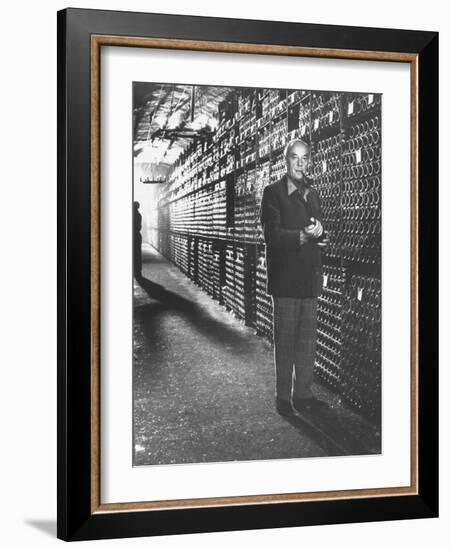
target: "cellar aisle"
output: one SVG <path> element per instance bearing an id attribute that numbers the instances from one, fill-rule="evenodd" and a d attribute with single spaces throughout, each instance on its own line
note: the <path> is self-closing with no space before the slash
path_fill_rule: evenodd
<path id="1" fill-rule="evenodd" d="M 134 286 L 134 369 L 133 378 L 135 443 L 134 458 L 135 465 L 310 457 L 353 454 L 352 449 L 332 444 L 326 430 L 336 431 L 329 419 L 320 425 L 300 417 L 285 419 L 278 414 L 274 406 L 274 376 L 271 345 L 263 338 L 254 334 L 254 330 L 243 325 L 188 278 L 174 265 L 153 249 L 147 249 L 143 258 L 143 280 Z M 326 399 L 323 388 L 315 386 L 316 393 Z M 356 421 L 353 432 L 361 431 L 361 423 Z"/>

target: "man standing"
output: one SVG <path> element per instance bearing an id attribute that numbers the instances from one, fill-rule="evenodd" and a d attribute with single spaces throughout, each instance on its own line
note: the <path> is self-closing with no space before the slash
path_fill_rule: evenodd
<path id="1" fill-rule="evenodd" d="M 133 269 L 134 277 L 139 281 L 142 277 L 142 236 L 141 232 L 142 226 L 142 217 L 139 211 L 140 203 L 134 200 L 133 207 Z"/>
<path id="2" fill-rule="evenodd" d="M 293 414 L 291 402 L 297 410 L 311 410 L 323 403 L 315 398 L 311 390 L 317 338 L 317 300 L 322 288 L 322 273 L 321 248 L 325 246 L 319 195 L 310 187 L 311 181 L 305 176 L 310 159 L 310 146 L 301 140 L 296 139 L 288 143 L 285 149 L 286 173 L 282 178 L 264 189 L 261 206 L 261 219 L 266 245 L 267 275 L 267 292 L 273 296 L 274 320 L 274 353 L 276 377 L 276 404 L 278 412 L 283 415 Z"/>

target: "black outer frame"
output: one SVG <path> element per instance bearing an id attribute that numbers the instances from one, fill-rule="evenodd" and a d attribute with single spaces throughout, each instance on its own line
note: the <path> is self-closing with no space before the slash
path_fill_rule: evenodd
<path id="1" fill-rule="evenodd" d="M 81 540 L 311 525 L 437 517 L 438 513 L 438 122 L 438 33 L 431 32 L 186 16 L 79 9 L 70 8 L 58 12 L 58 334 L 58 474 L 57 536 L 64 540 Z M 419 290 L 419 363 L 418 376 L 419 398 L 418 439 L 419 495 L 299 502 L 91 514 L 91 434 L 90 243 L 90 34 L 199 40 L 374 51 L 411 53 L 419 55 L 418 142 L 419 182 L 418 186 Z"/>

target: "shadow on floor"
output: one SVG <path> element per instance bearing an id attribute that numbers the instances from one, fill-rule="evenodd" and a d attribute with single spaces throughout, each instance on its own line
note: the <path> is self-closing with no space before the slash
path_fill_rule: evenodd
<path id="1" fill-rule="evenodd" d="M 166 264 L 171 260 L 169 260 L 163 256 L 153 249 L 143 249 L 141 255 L 143 265 L 144 264 Z"/>
<path id="2" fill-rule="evenodd" d="M 154 303 L 136 307 L 135 311 L 143 320 L 147 329 L 154 327 L 157 322 L 157 314 L 169 310 L 177 313 L 185 318 L 199 329 L 205 336 L 226 344 L 233 344 L 239 354 L 239 347 L 242 346 L 242 352 L 246 349 L 247 338 L 243 338 L 239 331 L 232 326 L 228 326 L 221 321 L 215 319 L 203 308 L 196 303 L 177 294 L 168 290 L 163 286 L 153 282 L 143 276 L 135 278 L 137 282 L 150 298 L 157 300 L 159 304 Z M 153 332 L 146 330 L 151 334 Z"/>
<path id="3" fill-rule="evenodd" d="M 379 434 L 367 431 L 361 433 L 359 422 L 351 419 L 343 409 L 335 409 L 325 404 L 319 411 L 298 413 L 294 416 L 284 417 L 290 424 L 310 436 L 327 452 L 327 456 L 377 454 L 381 452 Z"/>

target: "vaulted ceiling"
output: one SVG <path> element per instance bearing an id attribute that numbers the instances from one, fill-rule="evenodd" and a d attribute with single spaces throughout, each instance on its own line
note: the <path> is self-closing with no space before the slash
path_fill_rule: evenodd
<path id="1" fill-rule="evenodd" d="M 186 84 L 167 84 L 139 82 L 134 84 L 133 92 L 134 106 L 133 118 L 134 126 L 134 154 L 135 162 L 146 164 L 150 167 L 154 165 L 158 174 L 167 169 L 174 164 L 183 150 L 187 148 L 192 141 L 188 136 L 207 129 L 214 129 L 217 124 L 217 107 L 232 88 L 192 85 Z"/>

